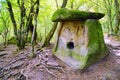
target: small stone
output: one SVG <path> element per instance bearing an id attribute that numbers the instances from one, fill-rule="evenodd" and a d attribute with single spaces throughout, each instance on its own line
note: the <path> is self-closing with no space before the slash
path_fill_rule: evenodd
<path id="1" fill-rule="evenodd" d="M 58 63 L 54 62 L 49 62 L 48 60 L 47 65 L 56 66 L 58 66 Z"/>

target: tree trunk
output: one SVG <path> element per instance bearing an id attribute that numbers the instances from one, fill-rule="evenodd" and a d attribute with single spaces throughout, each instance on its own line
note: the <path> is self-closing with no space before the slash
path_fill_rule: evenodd
<path id="1" fill-rule="evenodd" d="M 63 2 L 61 8 L 65 8 L 67 4 L 68 0 L 63 0 Z"/>
<path id="2" fill-rule="evenodd" d="M 46 38 L 43 45 L 41 46 L 43 47 L 48 46 L 50 43 L 50 41 L 54 34 L 56 29 L 57 29 L 58 22 L 55 22 L 53 25 L 52 29 L 51 29 Z M 66 5 L 68 0 L 63 0 L 63 2 L 61 8 L 64 8 Z"/>
<path id="3" fill-rule="evenodd" d="M 14 34 L 17 38 L 17 25 L 15 20 L 13 11 L 11 3 L 9 0 L 5 0 L 7 1 L 8 9 L 10 15 L 10 19 L 11 18 L 14 30 Z"/>
<path id="4" fill-rule="evenodd" d="M 29 14 L 27 18 L 26 29 L 26 41 L 27 39 L 28 34 L 30 31 L 31 37 L 32 40 L 33 28 L 34 30 L 33 22 L 34 10 L 34 8 L 37 3 L 37 2 L 36 0 L 35 4 L 33 0 L 31 0 L 31 6 Z M 35 34 L 34 41 L 36 41 L 37 37 L 37 33 L 35 29 Z"/>
<path id="5" fill-rule="evenodd" d="M 25 40 L 26 36 L 25 35 L 25 27 L 24 29 L 25 25 L 25 21 L 26 11 L 24 4 L 24 0 L 21 0 L 21 2 L 20 4 L 20 0 L 18 0 L 18 4 L 20 9 L 20 15 L 21 19 L 20 24 L 20 29 L 18 31 L 18 39 L 17 44 L 19 47 L 19 49 L 23 49 L 25 46 L 25 42 L 26 44 Z"/>
<path id="6" fill-rule="evenodd" d="M 58 9 L 58 2 L 59 1 L 55 0 L 57 9 Z"/>
<path id="7" fill-rule="evenodd" d="M 26 12 L 24 4 L 24 0 L 21 0 L 21 3 L 20 0 L 17 0 L 21 13 L 20 12 L 21 17 L 20 15 L 21 19 L 20 24 L 20 28 L 18 31 L 17 26 L 14 16 L 14 11 L 13 13 L 11 2 L 9 0 L 5 0 L 7 1 L 8 9 L 12 22 L 13 23 L 14 33 L 16 37 L 17 41 L 17 47 L 18 45 L 19 49 L 23 49 L 25 46 L 25 30 L 24 32 L 25 28 L 24 30 L 25 24 L 25 20 Z"/>
<path id="8" fill-rule="evenodd" d="M 74 5 L 74 0 L 72 0 L 70 1 L 71 5 L 71 9 L 73 9 Z"/>
<path id="9" fill-rule="evenodd" d="M 57 42 L 55 47 L 54 52 L 57 51 L 58 44 L 59 42 L 60 35 L 62 31 L 64 22 L 61 22 L 60 25 L 58 34 L 57 38 Z"/>
<path id="10" fill-rule="evenodd" d="M 111 6 L 112 4 L 112 0 L 103 0 L 104 4 L 105 2 L 106 13 L 107 11 L 108 20 L 109 26 L 108 24 L 109 28 L 110 29 L 108 29 L 110 33 L 113 33 L 113 28 L 112 21 L 113 23 L 112 16 L 112 10 Z"/>
<path id="11" fill-rule="evenodd" d="M 50 43 L 50 41 L 52 37 L 53 36 L 55 31 L 57 28 L 58 21 L 57 23 L 56 21 L 53 25 L 52 29 L 51 29 L 46 38 L 43 45 L 41 46 L 43 47 L 48 46 Z"/>
<path id="12" fill-rule="evenodd" d="M 36 36 L 36 32 L 37 24 L 37 19 L 39 12 L 39 0 L 36 0 L 37 6 L 36 5 L 36 10 L 34 18 L 34 25 L 32 37 L 31 42 L 32 51 L 31 56 L 34 57 L 35 56 L 34 51 L 34 47 L 35 41 L 34 40 Z"/>
<path id="13" fill-rule="evenodd" d="M 114 0 L 115 12 L 115 30 L 114 31 L 116 35 L 120 29 L 119 30 L 120 20 L 120 9 L 118 0 Z"/>

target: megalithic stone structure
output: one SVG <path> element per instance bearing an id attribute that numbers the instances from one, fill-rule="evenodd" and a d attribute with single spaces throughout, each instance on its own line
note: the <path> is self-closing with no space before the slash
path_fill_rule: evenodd
<path id="1" fill-rule="evenodd" d="M 99 61 L 104 58 L 107 54 L 107 48 L 104 41 L 102 29 L 100 22 L 98 20 L 103 17 L 104 17 L 104 14 L 100 13 L 87 12 L 76 10 L 70 9 L 66 9 L 62 8 L 64 9 L 59 9 L 53 14 L 52 19 L 53 22 L 60 22 L 59 27 L 58 34 L 55 47 L 53 53 L 53 54 L 61 60 L 72 68 L 75 69 L 85 69 L 91 65 Z"/>

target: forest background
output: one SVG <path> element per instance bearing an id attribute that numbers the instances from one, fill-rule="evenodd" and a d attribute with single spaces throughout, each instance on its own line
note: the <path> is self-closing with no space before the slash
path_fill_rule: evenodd
<path id="1" fill-rule="evenodd" d="M 54 42 L 55 40 L 57 29 L 57 27 L 58 23 L 54 23 L 51 21 L 51 17 L 55 10 L 66 7 L 66 8 L 73 9 L 77 9 L 85 11 L 97 12 L 104 13 L 105 15 L 105 17 L 100 20 L 101 24 L 102 24 L 103 32 L 108 34 L 110 35 L 114 35 L 116 36 L 120 34 L 120 1 L 118 0 L 0 0 L 0 44 L 4 44 L 5 48 L 8 44 L 13 44 L 17 45 L 19 49 L 23 49 L 27 43 L 29 43 L 31 44 L 33 55 L 34 53 L 34 47 L 35 43 L 40 43 L 40 47 L 48 46 L 50 42 Z"/>

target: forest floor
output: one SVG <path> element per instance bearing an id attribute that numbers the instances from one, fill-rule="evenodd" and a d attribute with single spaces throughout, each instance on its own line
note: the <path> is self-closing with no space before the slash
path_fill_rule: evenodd
<path id="1" fill-rule="evenodd" d="M 0 80 L 120 80 L 120 41 L 117 40 L 113 37 L 105 37 L 105 41 L 109 49 L 109 55 L 99 62 L 91 66 L 84 72 L 77 71 L 73 71 L 70 67 L 66 65 L 52 55 L 52 51 L 53 45 L 50 46 L 41 50 L 41 51 L 38 50 L 39 46 L 38 44 L 36 47 L 36 57 L 31 59 L 29 56 L 29 55 L 31 52 L 31 50 L 29 46 L 26 46 L 26 48 L 20 51 L 17 51 L 17 47 L 14 45 L 9 45 L 5 48 L 4 49 L 1 45 L 0 48 Z"/>

